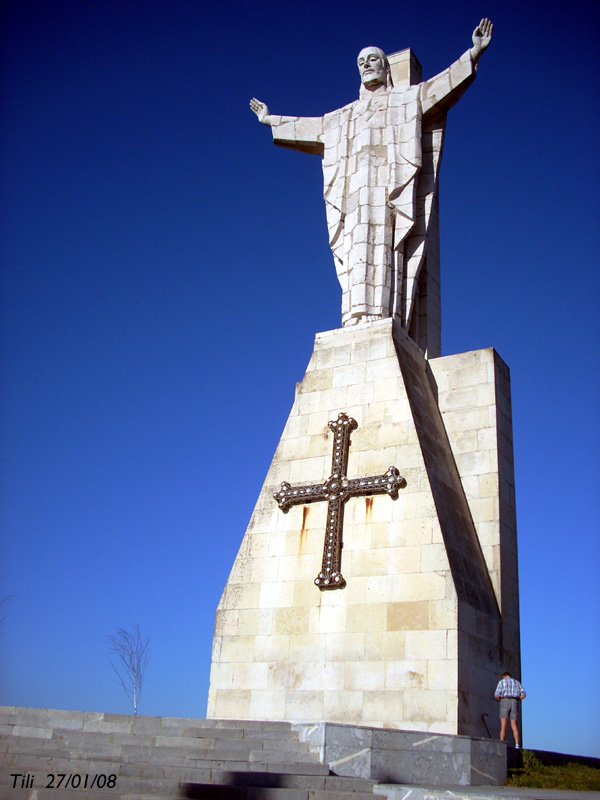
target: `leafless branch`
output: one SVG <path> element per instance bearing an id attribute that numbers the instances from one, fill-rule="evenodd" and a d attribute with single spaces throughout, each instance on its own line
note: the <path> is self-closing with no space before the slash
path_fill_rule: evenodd
<path id="1" fill-rule="evenodd" d="M 6 619 L 6 614 L 1 614 L 1 612 L 4 608 L 12 599 L 13 595 L 8 594 L 0 598 L 0 625 L 2 625 Z"/>
<path id="2" fill-rule="evenodd" d="M 109 660 L 120 684 L 133 705 L 134 714 L 136 714 L 141 696 L 146 667 L 150 659 L 149 639 L 142 639 L 139 626 L 135 624 L 130 630 L 118 627 L 114 635 L 107 637 L 108 645 Z"/>

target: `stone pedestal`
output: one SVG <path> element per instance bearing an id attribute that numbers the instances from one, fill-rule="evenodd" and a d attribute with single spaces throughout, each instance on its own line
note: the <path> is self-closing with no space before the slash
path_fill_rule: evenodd
<path id="1" fill-rule="evenodd" d="M 503 669 L 520 675 L 517 560 L 509 380 L 507 368 L 492 349 L 427 360 L 392 319 L 318 334 L 312 356 L 227 583 L 217 611 L 208 710 L 208 717 L 352 723 L 358 725 L 486 737 L 483 714 L 493 735 L 497 730 L 497 707 L 492 694 Z M 382 474 L 393 464 L 407 480 L 396 501 L 386 495 L 352 498 L 345 505 L 342 568 L 346 589 L 321 592 L 313 583 L 321 568 L 328 503 L 295 506 L 282 514 L 272 496 L 283 480 L 299 486 L 321 482 L 331 474 L 332 433 L 327 423 L 344 411 L 359 423 L 351 438 L 347 474 L 349 478 Z"/>
<path id="2" fill-rule="evenodd" d="M 380 784 L 402 784 L 426 786 L 504 786 L 507 776 L 507 745 L 501 741 L 463 736 L 435 734 L 363 727 L 323 722 L 317 724 L 293 726 L 299 731 L 302 741 L 308 742 L 313 752 L 337 775 L 371 779 Z M 390 790 L 389 797 L 397 797 Z M 406 800 L 405 794 L 396 795 Z"/>

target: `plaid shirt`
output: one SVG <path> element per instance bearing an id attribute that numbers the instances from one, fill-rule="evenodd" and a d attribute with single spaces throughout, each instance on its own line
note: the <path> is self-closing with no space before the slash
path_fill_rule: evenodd
<path id="1" fill-rule="evenodd" d="M 521 695 L 525 695 L 525 691 L 522 685 L 518 680 L 508 677 L 509 678 L 504 678 L 499 682 L 495 692 L 495 698 L 514 698 L 519 699 Z"/>

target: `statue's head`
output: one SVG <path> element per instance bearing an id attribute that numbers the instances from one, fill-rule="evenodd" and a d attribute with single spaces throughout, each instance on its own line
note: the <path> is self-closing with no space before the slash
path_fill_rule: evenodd
<path id="1" fill-rule="evenodd" d="M 362 85 L 371 90 L 381 85 L 388 87 L 392 85 L 391 75 L 389 63 L 384 51 L 376 47 L 366 47 L 359 52 L 357 62 Z"/>

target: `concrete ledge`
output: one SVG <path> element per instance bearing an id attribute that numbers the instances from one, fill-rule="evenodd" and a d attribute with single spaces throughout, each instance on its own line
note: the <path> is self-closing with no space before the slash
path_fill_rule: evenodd
<path id="1" fill-rule="evenodd" d="M 507 755 L 506 744 L 496 740 L 474 738 L 465 736 L 385 729 L 321 722 L 313 724 L 301 724 L 293 726 L 300 732 L 300 737 L 335 774 L 369 779 L 385 784 L 404 784 L 442 786 L 502 786 L 507 778 Z"/>
<path id="2" fill-rule="evenodd" d="M 374 796 L 386 800 L 577 800 L 600 800 L 600 792 L 512 787 L 480 787 L 469 789 L 458 787 L 426 787 L 391 785 L 380 784 L 373 787 Z"/>

